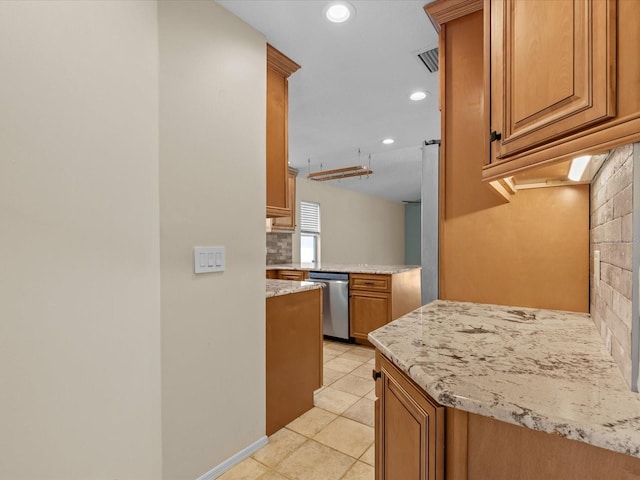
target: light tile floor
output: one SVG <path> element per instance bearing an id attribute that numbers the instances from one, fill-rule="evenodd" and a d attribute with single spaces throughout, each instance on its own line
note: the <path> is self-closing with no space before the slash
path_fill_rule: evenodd
<path id="1" fill-rule="evenodd" d="M 218 480 L 374 480 L 374 415 L 375 385 L 371 375 L 374 364 L 374 350 L 367 347 L 324 340 L 324 378 L 323 387 L 315 393 L 314 400 L 315 407 L 271 436 L 268 444 L 221 476 Z"/>

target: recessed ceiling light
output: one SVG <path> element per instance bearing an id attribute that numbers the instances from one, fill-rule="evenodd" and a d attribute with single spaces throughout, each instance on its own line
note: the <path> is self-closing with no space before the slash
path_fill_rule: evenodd
<path id="1" fill-rule="evenodd" d="M 325 7 L 324 12 L 325 15 L 328 20 L 333 23 L 343 23 L 350 19 L 355 13 L 355 8 L 349 3 L 342 1 L 335 1 L 337 2 L 332 2 Z"/>
<path id="2" fill-rule="evenodd" d="M 428 94 L 427 92 L 421 91 L 415 91 L 410 95 L 410 99 L 414 101 L 419 101 L 424 99 L 427 98 Z"/>
<path id="3" fill-rule="evenodd" d="M 392 144 L 394 143 L 394 139 L 390 138 L 387 138 L 382 141 L 383 144 L 388 145 Z"/>

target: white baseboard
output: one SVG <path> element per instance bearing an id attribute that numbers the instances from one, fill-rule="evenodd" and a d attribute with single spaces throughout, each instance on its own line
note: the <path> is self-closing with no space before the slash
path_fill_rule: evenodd
<path id="1" fill-rule="evenodd" d="M 198 478 L 197 480 L 214 480 L 228 470 L 257 451 L 268 443 L 268 439 L 267 436 L 263 436 L 254 442 L 235 454 L 212 469 Z"/>

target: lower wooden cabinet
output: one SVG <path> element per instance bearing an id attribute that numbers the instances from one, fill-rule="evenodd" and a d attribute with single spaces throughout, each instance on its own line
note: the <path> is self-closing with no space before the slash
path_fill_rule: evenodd
<path id="1" fill-rule="evenodd" d="M 357 340 L 366 340 L 368 333 L 388 323 L 391 317 L 390 306 L 390 294 L 364 291 L 352 291 L 349 301 L 350 313 L 350 335 Z"/>
<path id="2" fill-rule="evenodd" d="M 605 479 L 626 480 L 640 480 L 640 459 L 548 433 L 537 431 L 453 408 L 440 406 L 385 356 L 376 350 L 375 453 L 375 480 L 601 480 Z"/>
<path id="3" fill-rule="evenodd" d="M 349 311 L 350 335 L 359 343 L 368 343 L 368 333 L 421 306 L 420 267 L 406 271 L 392 274 L 372 274 L 354 273 L 350 274 L 349 293 Z"/>
<path id="4" fill-rule="evenodd" d="M 266 278 L 269 279 L 285 280 L 296 281 L 303 281 L 308 279 L 308 271 L 304 270 L 271 270 L 267 269 L 266 272 Z"/>
<path id="5" fill-rule="evenodd" d="M 444 480 L 445 440 L 444 418 L 445 409 L 436 403 L 416 386 L 385 357 L 377 351 L 376 362 L 376 371 L 381 373 L 376 383 L 376 438 L 376 480 Z"/>
<path id="6" fill-rule="evenodd" d="M 321 288 L 290 294 L 266 298 L 266 434 L 271 435 L 313 407 L 313 395 L 315 390 L 321 388 L 323 378 L 322 293 Z"/>
<path id="7" fill-rule="evenodd" d="M 300 281 L 306 280 L 308 277 L 308 272 L 303 270 L 280 270 L 278 278 L 281 280 Z"/>

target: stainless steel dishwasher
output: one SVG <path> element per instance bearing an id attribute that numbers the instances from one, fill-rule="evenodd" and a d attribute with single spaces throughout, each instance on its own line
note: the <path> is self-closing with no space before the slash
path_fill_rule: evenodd
<path id="1" fill-rule="evenodd" d="M 308 277 L 310 281 L 320 282 L 325 284 L 322 294 L 323 298 L 323 335 L 329 337 L 345 340 L 349 340 L 349 294 L 348 290 L 349 284 L 349 275 L 346 273 L 339 273 L 311 271 Z"/>

